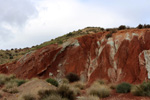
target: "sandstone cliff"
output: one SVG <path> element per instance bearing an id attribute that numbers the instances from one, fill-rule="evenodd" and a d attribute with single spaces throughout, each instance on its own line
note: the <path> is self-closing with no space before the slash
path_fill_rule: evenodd
<path id="1" fill-rule="evenodd" d="M 110 32 L 103 32 L 92 34 L 85 35 L 80 37 L 71 39 L 60 46 L 60 45 L 55 44 L 47 46 L 33 52 L 31 52 L 25 55 L 17 61 L 12 63 L 0 65 L 0 73 L 7 73 L 7 74 L 11 73 L 16 74 L 17 77 L 26 78 L 38 77 L 42 78 L 46 78 L 50 76 L 57 77 L 57 79 L 60 79 L 66 75 L 67 73 L 72 72 L 76 73 L 80 76 L 82 81 L 92 82 L 96 79 L 106 79 L 111 82 L 120 82 L 124 81 L 132 83 L 137 83 L 141 82 L 150 78 L 150 29 L 131 29 L 127 30 L 122 30 L 115 33 L 107 39 L 105 36 Z"/>

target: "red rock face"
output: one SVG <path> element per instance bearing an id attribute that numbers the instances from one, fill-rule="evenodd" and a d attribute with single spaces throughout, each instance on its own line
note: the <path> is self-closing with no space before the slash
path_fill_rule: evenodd
<path id="1" fill-rule="evenodd" d="M 55 45 L 50 45 L 25 55 L 20 59 L 16 62 L 8 64 L 0 65 L 0 72 L 9 74 L 10 73 L 16 74 L 17 77 L 24 78 L 41 77 L 39 78 L 55 77 L 58 79 L 60 79 L 66 75 L 67 73 L 72 72 L 76 73 L 80 76 L 82 81 L 87 81 L 90 83 L 97 79 L 105 79 L 111 82 L 122 82 L 124 81 L 132 83 L 137 83 L 141 82 L 150 78 L 150 29 L 132 29 L 130 30 L 125 30 L 114 33 L 112 37 L 106 39 L 105 36 L 108 32 L 99 33 L 86 35 L 87 36 L 82 36 L 68 41 L 61 46 Z"/>

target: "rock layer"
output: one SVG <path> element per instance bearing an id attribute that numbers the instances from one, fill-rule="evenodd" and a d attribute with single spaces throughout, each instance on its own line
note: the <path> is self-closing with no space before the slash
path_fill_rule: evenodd
<path id="1" fill-rule="evenodd" d="M 141 82 L 150 78 L 150 29 L 132 29 L 128 30 L 123 30 L 113 34 L 110 38 L 106 39 L 105 36 L 110 32 L 105 32 L 90 34 L 69 40 L 59 47 L 57 44 L 50 45 L 42 48 L 33 52 L 31 52 L 25 55 L 17 61 L 9 64 L 0 65 L 0 72 L 8 74 L 11 73 L 16 74 L 17 77 L 24 78 L 41 77 L 39 78 L 55 77 L 58 79 L 60 79 L 70 72 L 74 72 L 80 76 L 82 81 L 92 82 L 97 79 L 105 79 L 111 82 L 120 82 L 124 81 L 132 83 L 137 83 Z"/>

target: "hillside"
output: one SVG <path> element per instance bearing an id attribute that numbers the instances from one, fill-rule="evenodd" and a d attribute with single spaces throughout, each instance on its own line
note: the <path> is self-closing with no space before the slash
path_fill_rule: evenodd
<path id="1" fill-rule="evenodd" d="M 55 44 L 48 45 L 34 51 L 30 52 L 23 56 L 18 60 L 12 63 L 4 64 L 0 66 L 0 73 L 5 73 L 7 74 L 12 73 L 21 78 L 25 78 L 40 77 L 40 78 L 55 77 L 59 79 L 63 78 L 67 73 L 72 72 L 76 73 L 80 76 L 82 81 L 86 81 L 90 83 L 97 79 L 105 79 L 111 82 L 120 82 L 125 81 L 131 83 L 139 83 L 150 78 L 149 68 L 149 64 L 148 59 L 149 61 L 150 38 L 150 31 L 149 27 L 144 29 L 129 29 L 98 32 L 99 33 L 93 33 L 81 36 L 76 35 L 76 38 L 71 38 L 65 42 L 65 39 L 63 45 Z"/>
<path id="2" fill-rule="evenodd" d="M 0 50 L 0 64 L 10 63 L 11 62 L 16 61 L 20 58 L 27 53 L 32 52 L 30 51 L 34 51 L 48 45 L 54 44 L 58 44 L 60 45 L 68 40 L 68 39 L 78 37 L 83 35 L 95 33 L 103 31 L 105 29 L 98 27 L 89 27 L 85 28 L 81 30 L 70 32 L 64 35 L 51 40 L 43 43 L 39 45 L 33 46 L 31 48 L 27 47 L 22 49 L 21 48 L 19 49 L 15 48 L 14 50 L 13 48 L 10 50 Z"/>

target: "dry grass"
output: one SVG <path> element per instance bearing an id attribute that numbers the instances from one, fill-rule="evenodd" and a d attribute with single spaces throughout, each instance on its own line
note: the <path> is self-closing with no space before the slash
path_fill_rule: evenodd
<path id="1" fill-rule="evenodd" d="M 90 95 L 97 96 L 101 98 L 108 97 L 110 94 L 111 90 L 108 86 L 99 84 L 98 82 L 94 82 L 91 87 L 87 90 L 87 93 Z"/>
<path id="2" fill-rule="evenodd" d="M 22 100 L 36 100 L 36 99 L 33 95 L 29 94 L 28 94 L 26 96 L 25 94 L 22 98 L 24 99 Z"/>
<path id="3" fill-rule="evenodd" d="M 92 96 L 88 96 L 84 97 L 84 96 L 78 98 L 77 100 L 100 100 L 99 97 L 95 96 L 94 96 L 90 95 Z"/>
<path id="4" fill-rule="evenodd" d="M 42 99 L 39 100 L 69 100 L 66 98 L 62 98 L 60 95 L 56 94 L 52 94 Z"/>
<path id="5" fill-rule="evenodd" d="M 117 84 L 113 83 L 110 83 L 108 86 L 112 89 L 114 89 L 112 90 L 116 89 Z"/>
<path id="6" fill-rule="evenodd" d="M 85 83 L 78 81 L 80 82 L 75 82 L 71 85 L 74 85 L 72 86 L 78 88 L 82 90 L 85 89 L 85 85 L 86 87 Z"/>

